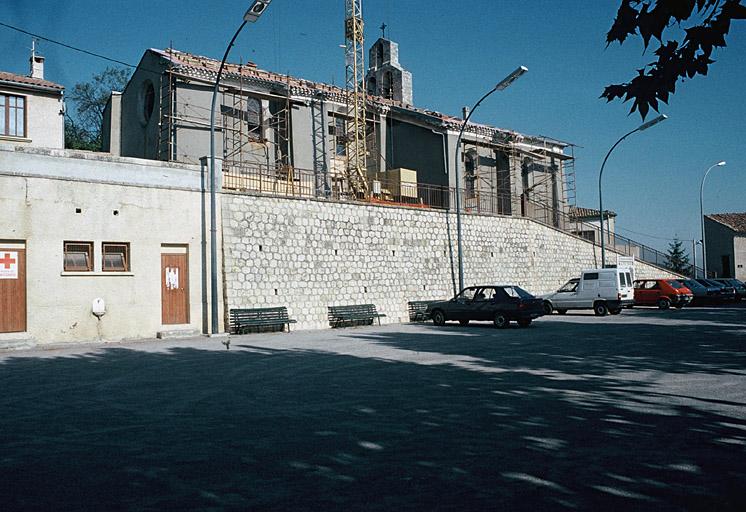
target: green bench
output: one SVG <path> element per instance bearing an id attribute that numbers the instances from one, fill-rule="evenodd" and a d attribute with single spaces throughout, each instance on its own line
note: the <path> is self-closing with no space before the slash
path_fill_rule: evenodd
<path id="1" fill-rule="evenodd" d="M 249 309 L 230 309 L 230 328 L 232 333 L 237 334 L 241 334 L 252 328 L 279 326 L 283 331 L 286 324 L 289 332 L 291 323 L 296 323 L 296 320 L 290 319 L 286 307 L 275 307 L 273 308 Z"/>
<path id="2" fill-rule="evenodd" d="M 328 316 L 331 327 L 339 327 L 343 325 L 371 325 L 376 318 L 380 326 L 380 318 L 385 317 L 387 315 L 378 313 L 374 304 L 363 304 L 361 305 L 333 306 L 328 306 Z"/>

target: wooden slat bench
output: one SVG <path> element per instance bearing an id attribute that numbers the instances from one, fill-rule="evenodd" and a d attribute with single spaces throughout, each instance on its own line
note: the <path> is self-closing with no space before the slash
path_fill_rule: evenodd
<path id="1" fill-rule="evenodd" d="M 375 305 L 371 304 L 361 304 L 363 305 L 331 306 L 328 307 L 328 316 L 331 327 L 338 327 L 344 324 L 355 325 L 359 322 L 364 322 L 368 325 L 372 324 L 374 318 L 378 320 L 380 326 L 380 318 L 385 317 L 387 315 L 378 313 Z"/>
<path id="2" fill-rule="evenodd" d="M 435 301 L 408 301 L 409 317 L 411 322 L 421 322 L 428 321 L 430 318 L 429 314 L 426 314 L 426 307 Z"/>
<path id="3" fill-rule="evenodd" d="M 254 327 L 263 327 L 280 326 L 284 331 L 284 326 L 288 325 L 288 332 L 290 329 L 290 324 L 296 323 L 296 320 L 289 319 L 286 307 L 276 307 L 272 308 L 250 309 L 230 309 L 230 321 L 231 333 L 240 334 Z"/>

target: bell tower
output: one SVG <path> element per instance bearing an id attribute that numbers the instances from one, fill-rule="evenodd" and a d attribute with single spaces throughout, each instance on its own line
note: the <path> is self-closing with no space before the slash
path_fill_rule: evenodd
<path id="1" fill-rule="evenodd" d="M 400 102 L 407 105 L 413 105 L 412 73 L 404 69 L 399 62 L 399 45 L 385 37 L 385 25 L 382 25 L 383 35 L 371 48 L 369 52 L 369 67 L 365 80 L 368 95 L 383 97 Z"/>

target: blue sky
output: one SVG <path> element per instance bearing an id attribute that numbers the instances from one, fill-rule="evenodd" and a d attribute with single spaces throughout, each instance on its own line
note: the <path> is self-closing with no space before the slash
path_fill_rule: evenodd
<path id="1" fill-rule="evenodd" d="M 389 25 L 388 37 L 399 42 L 401 63 L 414 73 L 415 105 L 457 115 L 463 105 L 471 104 L 518 65 L 526 65 L 531 71 L 511 88 L 491 97 L 475 115 L 474 120 L 535 135 L 544 135 L 576 143 L 578 205 L 598 207 L 597 174 L 605 153 L 619 137 L 641 123 L 637 115 L 628 116 L 629 105 L 598 99 L 605 85 L 630 79 L 636 68 L 651 60 L 638 40 L 605 48 L 605 34 L 618 8 L 617 0 L 540 0 L 520 2 L 501 0 L 363 0 L 368 46 L 379 36 L 382 21 Z M 735 25 L 709 76 L 684 82 L 663 112 L 670 116 L 669 121 L 625 141 L 610 158 L 604 178 L 604 206 L 618 212 L 619 233 L 661 249 L 667 247 L 666 237 L 699 238 L 699 183 L 707 167 L 722 159 L 729 164 L 710 173 L 705 192 L 706 212 L 746 211 L 746 103 L 739 92 L 746 82 L 746 21 Z M 114 1 L 72 0 L 3 0 L 0 21 L 136 65 L 146 48 L 169 46 L 219 59 L 250 1 L 142 0 Z M 343 80 L 343 0 L 274 0 L 262 19 L 242 33 L 231 60 L 252 60 L 262 68 L 315 80 L 340 84 Z M 40 48 L 47 59 L 46 78 L 70 87 L 108 66 L 107 62 L 43 42 Z M 0 70 L 27 73 L 30 38 L 0 26 Z"/>

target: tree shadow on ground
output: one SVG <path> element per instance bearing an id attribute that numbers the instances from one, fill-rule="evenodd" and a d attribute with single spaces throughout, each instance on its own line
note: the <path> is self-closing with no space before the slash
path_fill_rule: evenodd
<path id="1" fill-rule="evenodd" d="M 746 500 L 741 488 L 746 478 L 746 420 L 742 404 L 732 399 L 681 399 L 672 395 L 687 393 L 686 386 L 657 386 L 635 374 L 705 374 L 733 380 L 744 376 L 743 338 L 725 336 L 715 327 L 703 326 L 692 341 L 667 340 L 658 327 L 608 324 L 602 334 L 597 325 L 553 321 L 528 329 L 488 329 L 356 330 L 344 335 L 361 350 L 358 356 L 302 347 L 271 348 L 287 337 L 240 337 L 231 352 L 178 348 L 162 352 L 111 348 L 73 357 L 10 357 L 0 364 L 0 476 L 4 510 L 425 510 L 745 510 Z M 406 355 L 420 353 L 419 362 L 403 361 Z"/>

